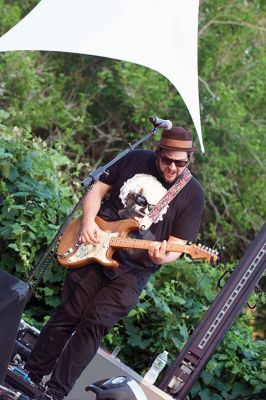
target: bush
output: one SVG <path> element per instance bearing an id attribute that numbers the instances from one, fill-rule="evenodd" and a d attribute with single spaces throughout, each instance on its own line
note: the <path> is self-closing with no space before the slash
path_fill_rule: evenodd
<path id="1" fill-rule="evenodd" d="M 70 207 L 76 197 L 71 187 L 66 184 L 68 172 L 72 167 L 70 160 L 57 149 L 51 149 L 39 138 L 34 138 L 29 131 L 15 127 L 10 129 L 1 124 L 0 149 L 1 169 L 0 174 L 1 178 L 0 191 L 5 201 L 1 209 L 0 222 L 0 244 L 4 251 L 0 256 L 1 267 L 20 278 L 25 280 L 34 266 L 57 232 L 60 225 L 68 213 Z M 63 270 L 51 266 L 45 276 L 45 282 L 50 288 L 39 288 L 37 294 L 45 299 L 45 304 L 53 306 L 57 304 L 58 300 L 57 296 L 60 290 L 60 285 L 64 277 Z M 1 111 L 2 120 L 6 117 L 6 113 Z"/>

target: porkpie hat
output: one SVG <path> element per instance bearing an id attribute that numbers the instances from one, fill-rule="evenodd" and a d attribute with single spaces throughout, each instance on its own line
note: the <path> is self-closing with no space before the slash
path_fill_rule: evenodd
<path id="1" fill-rule="evenodd" d="M 196 149 L 193 145 L 193 140 L 191 131 L 187 129 L 179 127 L 174 127 L 169 130 L 163 130 L 161 137 L 159 141 L 154 142 L 154 145 L 165 150 L 178 151 L 194 152 L 197 150 Z"/>

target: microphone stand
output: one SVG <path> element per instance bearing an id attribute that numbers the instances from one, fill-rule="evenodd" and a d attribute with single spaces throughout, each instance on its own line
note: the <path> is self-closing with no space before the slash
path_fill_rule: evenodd
<path id="1" fill-rule="evenodd" d="M 115 163 L 126 155 L 131 151 L 135 149 L 141 144 L 147 140 L 154 135 L 158 128 L 159 127 L 154 126 L 152 130 L 148 132 L 145 136 L 134 144 L 133 145 L 129 143 L 128 148 L 121 153 L 112 160 L 102 167 L 97 168 L 94 172 L 90 173 L 81 183 L 82 186 L 85 187 L 85 192 L 77 203 L 73 208 L 69 214 L 66 219 L 59 228 L 57 233 L 46 250 L 44 254 L 38 262 L 29 276 L 26 282 L 31 286 L 27 295 L 27 302 L 28 302 L 38 286 L 43 277 L 45 271 L 48 267 L 52 259 L 56 258 L 58 244 L 59 240 L 63 233 L 66 228 L 71 221 L 75 213 L 82 203 L 85 197 L 102 174 L 109 175 L 108 168 L 110 167 Z M 31 283 L 35 277 L 37 279 L 32 283 Z"/>

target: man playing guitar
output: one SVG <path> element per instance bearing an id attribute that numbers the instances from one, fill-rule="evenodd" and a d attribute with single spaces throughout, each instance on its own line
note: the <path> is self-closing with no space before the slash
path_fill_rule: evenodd
<path id="1" fill-rule="evenodd" d="M 69 269 L 63 289 L 61 302 L 42 331 L 36 345 L 26 366 L 33 381 L 40 382 L 43 376 L 52 373 L 51 377 L 47 384 L 48 392 L 52 399 L 60 400 L 68 394 L 77 379 L 96 353 L 102 339 L 112 328 L 115 323 L 129 312 L 137 303 L 140 294 L 152 273 L 156 272 L 161 265 L 175 260 L 182 254 L 177 251 L 167 251 L 167 247 L 170 243 L 184 245 L 189 241 L 195 241 L 199 230 L 204 204 L 203 189 L 193 176 L 178 194 L 159 214 L 147 231 L 135 230 L 129 233 L 129 237 L 150 241 L 148 249 L 130 248 L 116 250 L 113 257 L 119 267 L 111 269 L 106 268 L 98 262 L 91 262 L 87 265 Z M 104 232 L 95 221 L 96 215 L 107 222 L 128 219 L 139 221 L 147 215 L 178 179 L 192 161 L 192 156 L 195 149 L 192 143 L 192 135 L 189 130 L 174 126 L 171 130 L 163 130 L 160 141 L 155 142 L 156 151 L 134 150 L 118 161 L 109 169 L 108 174 L 103 174 L 84 199 L 82 221 L 79 236 L 79 243 L 96 247 Z"/>

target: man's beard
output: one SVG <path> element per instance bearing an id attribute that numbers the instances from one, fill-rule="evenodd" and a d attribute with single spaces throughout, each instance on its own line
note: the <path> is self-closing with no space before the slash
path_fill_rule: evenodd
<path id="1" fill-rule="evenodd" d="M 166 180 L 164 174 L 164 173 L 161 168 L 157 157 L 156 162 L 156 166 L 158 171 L 160 175 L 166 183 L 170 184 L 174 184 L 178 179 L 180 175 L 179 172 L 179 168 L 178 170 L 177 168 L 176 175 L 175 179 L 171 180 Z"/>

